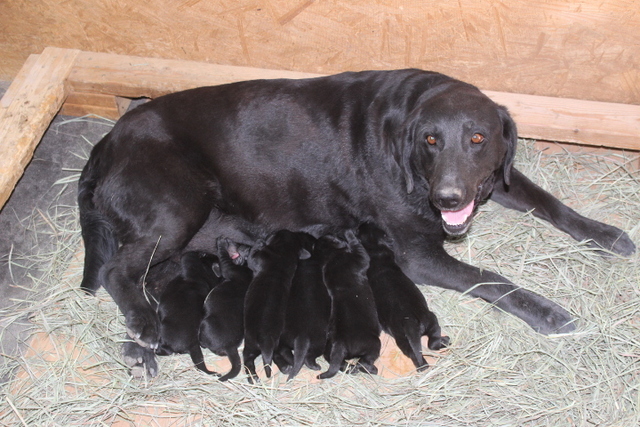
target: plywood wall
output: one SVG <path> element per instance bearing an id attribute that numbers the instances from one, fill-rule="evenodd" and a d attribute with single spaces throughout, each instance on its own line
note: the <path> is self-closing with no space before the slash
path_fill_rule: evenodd
<path id="1" fill-rule="evenodd" d="M 203 61 L 225 64 L 324 73 L 332 73 L 347 70 L 417 67 L 440 71 L 473 83 L 484 89 L 615 102 L 640 104 L 640 5 L 637 0 L 605 0 L 582 2 L 564 0 L 440 0 L 66 0 L 0 0 L 0 79 L 11 79 L 30 53 L 39 53 L 46 45 L 111 53 Z"/>

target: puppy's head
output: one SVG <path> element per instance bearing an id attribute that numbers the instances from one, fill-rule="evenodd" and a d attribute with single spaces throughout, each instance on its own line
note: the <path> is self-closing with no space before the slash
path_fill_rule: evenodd
<path id="1" fill-rule="evenodd" d="M 497 105 L 475 87 L 458 81 L 451 81 L 422 94 L 405 125 L 403 170 L 409 194 L 419 185 L 428 196 L 430 205 L 441 213 L 443 228 L 449 234 L 455 236 L 464 234 L 470 226 L 476 205 L 490 195 L 497 178 L 501 173 L 505 184 L 509 184 L 517 139 L 517 133 L 515 124 L 504 107 Z"/>
<path id="2" fill-rule="evenodd" d="M 267 240 L 259 240 L 251 249 L 247 258 L 247 264 L 255 273 L 262 269 L 266 265 L 271 262 L 275 263 L 279 262 L 310 258 L 315 242 L 315 238 L 307 233 L 298 232 L 294 232 L 287 230 L 280 230 L 267 237 Z"/>
<path id="3" fill-rule="evenodd" d="M 374 224 L 369 222 L 367 222 L 360 225 L 357 231 L 357 237 L 368 252 L 369 252 L 386 248 L 392 248 L 393 244 L 392 239 L 380 228 Z"/>

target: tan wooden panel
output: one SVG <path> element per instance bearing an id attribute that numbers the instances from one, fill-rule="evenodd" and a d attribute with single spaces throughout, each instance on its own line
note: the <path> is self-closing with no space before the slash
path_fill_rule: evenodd
<path id="1" fill-rule="evenodd" d="M 71 69 L 78 51 L 64 49 L 48 48 L 34 61 L 28 62 L 7 92 L 8 97 L 0 102 L 0 208 L 5 203 L 23 172 L 43 134 L 66 97 L 65 81 Z"/>
<path id="2" fill-rule="evenodd" d="M 12 76 L 29 55 L 49 45 L 131 55 L 191 60 L 272 69 L 284 69 L 327 74 L 348 70 L 415 67 L 443 72 L 489 90 L 615 102 L 640 104 L 640 14 L 637 0 L 580 1 L 554 0 L 461 0 L 444 2 L 433 0 L 275 0 L 156 1 L 121 0 L 108 2 L 40 0 L 36 2 L 0 1 L 0 76 Z"/>

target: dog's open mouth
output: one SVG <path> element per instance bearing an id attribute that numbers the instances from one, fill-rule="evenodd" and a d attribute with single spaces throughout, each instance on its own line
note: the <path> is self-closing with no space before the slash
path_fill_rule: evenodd
<path id="1" fill-rule="evenodd" d="M 441 213 L 443 221 L 443 227 L 448 234 L 454 236 L 459 236 L 465 233 L 468 229 L 472 221 L 475 203 L 472 201 L 461 210 L 453 211 L 449 211 L 441 210 Z"/>

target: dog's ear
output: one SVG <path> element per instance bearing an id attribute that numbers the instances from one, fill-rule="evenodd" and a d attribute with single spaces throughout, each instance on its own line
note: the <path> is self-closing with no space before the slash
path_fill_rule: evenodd
<path id="1" fill-rule="evenodd" d="M 395 142 L 394 140 L 394 152 L 393 154 L 403 175 L 405 182 L 407 194 L 413 193 L 414 187 L 414 180 L 411 165 L 411 160 L 413 152 L 414 137 L 415 129 L 414 121 L 411 116 L 403 126 L 403 132 Z"/>
<path id="2" fill-rule="evenodd" d="M 502 123 L 502 135 L 507 147 L 507 151 L 503 165 L 503 178 L 506 185 L 510 185 L 510 176 L 516 152 L 517 142 L 517 128 L 506 107 L 499 106 L 498 113 Z"/>

